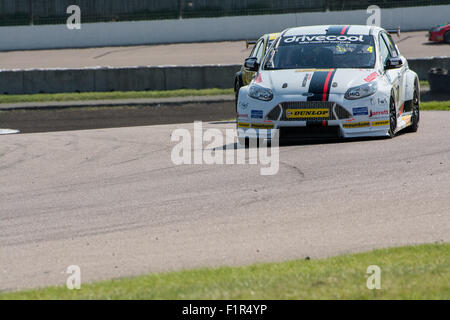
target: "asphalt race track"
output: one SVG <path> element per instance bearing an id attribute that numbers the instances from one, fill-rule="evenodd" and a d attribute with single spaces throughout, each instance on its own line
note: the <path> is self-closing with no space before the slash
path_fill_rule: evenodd
<path id="1" fill-rule="evenodd" d="M 78 68 L 102 66 L 121 67 L 140 66 L 177 65 L 230 64 L 241 64 L 250 53 L 252 46 L 247 49 L 244 41 L 229 41 L 227 42 L 193 43 L 160 45 L 117 47 L 51 50 L 14 51 L 6 52 L 0 52 L 0 69 L 64 68 Z M 432 43 L 427 41 L 427 31 L 417 31 L 415 32 L 402 32 L 400 38 L 393 34 L 393 38 L 406 58 L 418 58 L 430 56 L 448 56 L 450 51 L 450 45 L 442 43 Z"/>
<path id="2" fill-rule="evenodd" d="M 280 170 L 276 176 L 261 176 L 259 165 L 192 165 L 174 166 L 169 155 L 175 143 L 169 142 L 173 128 L 192 128 L 192 124 L 168 125 L 0 136 L 0 291 L 51 285 L 64 285 L 67 278 L 66 270 L 69 265 L 80 265 L 83 282 L 154 272 L 203 266 L 236 265 L 310 257 L 316 258 L 389 246 L 450 241 L 450 112 L 423 112 L 420 132 L 401 134 L 394 139 L 359 140 L 346 142 L 323 142 L 285 146 L 280 149 Z M 233 128 L 234 123 L 206 123 L 204 127 Z"/>

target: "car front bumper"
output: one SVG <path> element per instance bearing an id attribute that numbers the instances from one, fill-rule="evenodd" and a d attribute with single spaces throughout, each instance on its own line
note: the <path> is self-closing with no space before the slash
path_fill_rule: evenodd
<path id="1" fill-rule="evenodd" d="M 241 94 L 238 106 L 237 126 L 239 137 L 257 138 L 262 136 L 268 139 L 273 136 L 277 129 L 281 139 L 311 138 L 318 137 L 334 137 L 343 138 L 388 136 L 390 126 L 389 121 L 389 98 L 384 94 L 378 93 L 369 97 L 355 100 L 345 100 L 342 94 L 330 95 L 330 101 L 303 101 L 298 97 L 281 97 L 273 101 L 264 102 L 253 99 Z M 288 111 L 323 110 L 328 109 L 328 116 L 321 119 L 320 115 L 305 119 L 289 118 Z M 272 115 L 275 108 L 279 108 L 278 118 L 275 114 L 276 121 Z"/>

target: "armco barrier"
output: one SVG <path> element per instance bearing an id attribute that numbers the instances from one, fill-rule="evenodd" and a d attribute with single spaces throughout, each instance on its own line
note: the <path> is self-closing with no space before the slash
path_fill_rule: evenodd
<path id="1" fill-rule="evenodd" d="M 419 76 L 420 80 L 428 80 L 428 73 L 431 68 L 435 68 L 450 69 L 450 57 L 428 57 L 426 58 L 408 59 L 409 67 L 416 72 Z"/>
<path id="2" fill-rule="evenodd" d="M 0 71 L 0 94 L 24 94 L 47 93 L 78 92 L 138 91 L 153 90 L 194 89 L 219 88 L 233 88 L 235 73 L 240 69 L 240 65 L 204 65 L 202 66 L 172 66 L 150 67 L 110 68 L 61 69 L 17 70 Z M 428 71 L 432 68 L 443 68 L 450 69 L 450 57 L 433 57 L 429 58 L 408 59 L 410 68 L 418 73 L 420 80 L 428 80 Z"/>
<path id="3" fill-rule="evenodd" d="M 240 69 L 240 65 L 204 65 L 202 66 L 171 66 L 149 67 L 113 68 L 58 69 L 16 70 L 6 70 L 0 71 L 0 94 L 25 94 L 48 93 L 77 92 L 137 91 L 154 90 L 193 89 L 220 88 L 232 88 L 234 84 L 234 75 Z"/>

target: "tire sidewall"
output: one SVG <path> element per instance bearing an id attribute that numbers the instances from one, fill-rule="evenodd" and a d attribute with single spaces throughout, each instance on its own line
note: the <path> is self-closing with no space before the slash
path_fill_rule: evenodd
<path id="1" fill-rule="evenodd" d="M 389 125 L 390 127 L 388 133 L 390 138 L 392 138 L 395 136 L 395 132 L 397 125 L 397 114 L 396 110 L 395 99 L 393 95 L 391 95 L 389 107 Z M 395 120 L 392 119 L 392 112 L 396 113 L 395 114 Z M 395 129 L 393 129 L 393 127 L 392 122 L 395 121 Z M 393 107 L 393 111 L 392 109 Z"/>
<path id="2" fill-rule="evenodd" d="M 420 99 L 417 86 L 416 84 L 413 96 L 413 104 L 412 123 L 410 129 L 412 132 L 416 132 L 417 131 L 419 127 L 420 117 Z"/>

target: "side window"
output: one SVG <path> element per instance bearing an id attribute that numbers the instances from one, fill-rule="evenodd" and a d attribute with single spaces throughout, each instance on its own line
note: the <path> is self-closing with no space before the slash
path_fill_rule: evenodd
<path id="1" fill-rule="evenodd" d="M 380 35 L 379 39 L 380 51 L 380 56 L 382 60 L 383 66 L 386 65 L 386 62 L 389 57 L 390 57 L 390 53 L 387 45 L 385 41 L 381 35 Z"/>
<path id="2" fill-rule="evenodd" d="M 385 41 L 388 46 L 390 53 L 392 57 L 396 57 L 399 55 L 394 43 L 390 35 L 388 35 L 384 33 L 382 33 L 382 37 L 383 37 Z"/>
<path id="3" fill-rule="evenodd" d="M 262 39 L 258 41 L 252 51 L 249 57 L 257 57 L 257 55 L 263 45 L 263 41 Z"/>
<path id="4" fill-rule="evenodd" d="M 259 48 L 256 53 L 256 58 L 257 56 L 258 63 L 261 63 L 262 59 L 264 56 L 264 50 L 265 52 L 264 47 L 265 47 L 264 45 L 264 41 L 261 41 L 261 44 Z"/>

